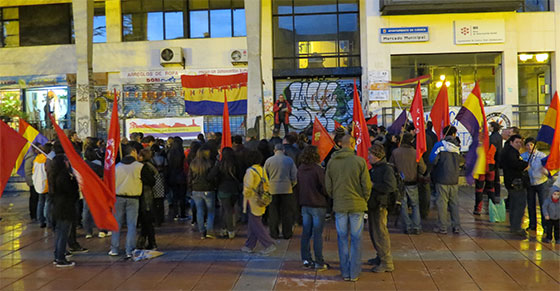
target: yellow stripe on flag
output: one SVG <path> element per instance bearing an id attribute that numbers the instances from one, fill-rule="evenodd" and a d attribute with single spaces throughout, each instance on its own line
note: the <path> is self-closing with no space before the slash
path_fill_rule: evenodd
<path id="1" fill-rule="evenodd" d="M 16 172 L 21 166 L 24 160 L 24 158 L 31 145 L 30 143 L 36 138 L 39 133 L 36 129 L 30 126 L 28 126 L 25 130 L 23 137 L 29 142 L 25 144 L 18 156 L 17 160 L 16 161 L 15 166 L 12 172 L 12 175 L 16 173 Z"/>
<path id="2" fill-rule="evenodd" d="M 477 96 L 476 96 L 472 93 L 471 92 L 467 99 L 463 105 L 463 107 L 467 108 L 474 116 L 477 120 L 481 130 L 483 127 L 484 116 L 482 114 L 482 110 Z"/>
<path id="3" fill-rule="evenodd" d="M 183 90 L 185 98 L 185 101 L 197 102 L 202 101 L 208 101 L 224 103 L 224 90 L 205 88 L 185 88 L 184 86 Z M 230 89 L 225 89 L 228 97 L 228 102 L 247 100 L 247 86 L 242 86 L 242 87 Z"/>
<path id="4" fill-rule="evenodd" d="M 485 153 L 484 148 L 481 144 L 481 146 L 478 146 L 477 151 L 478 158 L 477 158 L 474 169 L 473 170 L 473 178 L 477 180 L 479 176 L 487 174 L 486 173 L 486 151 Z"/>

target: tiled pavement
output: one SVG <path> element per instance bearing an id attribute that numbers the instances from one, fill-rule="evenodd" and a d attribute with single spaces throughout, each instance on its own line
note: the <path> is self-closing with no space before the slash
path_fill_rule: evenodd
<path id="1" fill-rule="evenodd" d="M 169 223 L 157 230 L 159 249 L 166 253 L 161 257 L 147 261 L 131 262 L 107 256 L 110 238 L 79 239 L 83 246 L 90 249 L 90 253 L 73 256 L 78 266 L 67 269 L 57 269 L 52 264 L 53 234 L 28 221 L 26 195 L 5 195 L 0 200 L 0 216 L 4 218 L 0 223 L 0 290 L 71 289 L 100 290 L 108 289 L 211 290 L 233 289 L 240 290 L 365 290 L 396 289 L 409 290 L 442 289 L 448 290 L 467 289 L 503 290 L 507 289 L 560 290 L 560 246 L 540 243 L 542 231 L 532 232 L 530 239 L 520 240 L 509 236 L 506 224 L 492 224 L 487 221 L 488 216 L 473 217 L 471 210 L 473 205 L 472 188 L 464 187 L 461 191 L 461 216 L 463 230 L 460 235 L 439 235 L 431 232 L 435 210 L 430 215 L 431 219 L 424 223 L 425 234 L 419 235 L 404 235 L 396 229 L 391 229 L 392 246 L 395 263 L 395 271 L 391 273 L 373 274 L 365 264 L 359 282 L 352 283 L 343 281 L 338 272 L 338 260 L 335 229 L 332 222 L 328 223 L 324 233 L 324 247 L 325 259 L 335 268 L 322 272 L 302 269 L 299 254 L 299 226 L 292 240 L 278 240 L 278 250 L 268 257 L 242 254 L 239 250 L 245 239 L 245 227 L 241 228 L 240 236 L 233 240 L 201 240 L 188 223 Z M 375 256 L 368 234 L 363 232 L 363 261 Z"/>

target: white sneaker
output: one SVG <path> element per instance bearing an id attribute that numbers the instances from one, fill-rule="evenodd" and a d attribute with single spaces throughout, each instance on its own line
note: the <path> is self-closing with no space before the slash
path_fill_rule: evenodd
<path id="1" fill-rule="evenodd" d="M 272 245 L 268 247 L 261 251 L 261 254 L 264 255 L 268 255 L 275 251 L 277 249 L 275 245 L 273 243 Z"/>
<path id="2" fill-rule="evenodd" d="M 107 236 L 106 235 L 105 232 L 99 232 L 98 236 L 99 238 L 103 238 Z M 87 239 L 87 236 L 86 237 Z"/>
<path id="3" fill-rule="evenodd" d="M 93 236 L 90 234 L 88 234 L 84 237 L 87 239 L 91 239 Z"/>
<path id="4" fill-rule="evenodd" d="M 112 250 L 108 252 L 108 255 L 111 256 L 117 256 L 120 254 L 117 252 L 113 252 Z"/>
<path id="5" fill-rule="evenodd" d="M 112 234 L 111 230 L 110 232 L 109 230 L 106 234 L 106 236 L 110 237 Z"/>
<path id="6" fill-rule="evenodd" d="M 243 252 L 248 253 L 252 253 L 254 250 L 248 247 L 244 246 L 241 248 L 242 253 Z"/>

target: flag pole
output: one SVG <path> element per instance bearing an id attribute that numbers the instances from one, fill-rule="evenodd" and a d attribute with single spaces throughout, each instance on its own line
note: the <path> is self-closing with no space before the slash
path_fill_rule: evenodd
<path id="1" fill-rule="evenodd" d="M 52 160 L 52 158 L 48 156 L 45 152 L 38 147 L 36 145 L 29 141 L 26 142 L 29 143 L 33 148 L 37 150 L 41 153 L 45 155 L 48 159 Z"/>

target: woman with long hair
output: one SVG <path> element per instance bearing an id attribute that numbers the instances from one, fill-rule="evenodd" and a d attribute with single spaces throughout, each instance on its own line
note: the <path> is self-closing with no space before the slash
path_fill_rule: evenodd
<path id="1" fill-rule="evenodd" d="M 324 270 L 328 268 L 328 264 L 325 263 L 322 252 L 322 235 L 328 202 L 325 185 L 325 176 L 324 169 L 319 165 L 320 161 L 320 157 L 316 146 L 309 145 L 304 148 L 300 158 L 301 165 L 299 166 L 297 174 L 298 181 L 297 185 L 299 193 L 299 203 L 301 206 L 301 212 L 303 220 L 303 229 L 301 239 L 301 256 L 304 266 L 308 268 L 314 268 L 320 270 Z M 313 237 L 313 246 L 315 257 L 313 262 L 310 250 L 310 241 Z"/>
<path id="2" fill-rule="evenodd" d="M 184 168 L 185 155 L 183 149 L 183 142 L 181 138 L 175 137 L 172 141 L 167 158 L 168 162 L 168 177 L 167 179 L 169 187 L 173 193 L 173 202 L 171 207 L 174 218 L 183 220 L 186 219 L 186 172 Z"/>
<path id="3" fill-rule="evenodd" d="M 273 150 L 272 152 L 270 144 L 266 139 L 262 139 L 261 141 L 260 139 L 258 146 L 257 145 L 257 150 L 262 154 L 263 158 L 261 164 L 261 166 L 264 166 L 264 162 L 270 157 L 274 155 Z"/>
<path id="4" fill-rule="evenodd" d="M 69 164 L 64 155 L 56 155 L 52 162 L 50 178 L 51 177 L 55 180 L 48 184 L 52 185 L 52 193 L 54 194 L 53 217 L 55 221 L 55 261 L 56 267 L 71 267 L 75 265 L 75 262 L 68 261 L 65 256 L 69 235 L 73 221 L 77 219 L 76 204 L 79 198 L 79 188 L 76 180 L 71 173 Z"/>
<path id="5" fill-rule="evenodd" d="M 151 149 L 144 149 L 139 152 L 138 161 L 144 164 L 144 168 L 142 170 L 142 193 L 140 199 L 140 206 L 139 219 L 141 223 L 141 232 L 137 241 L 137 247 L 141 249 L 148 249 L 153 250 L 157 249 L 154 226 L 154 187 L 156 183 L 156 176 L 158 172 L 157 168 L 153 165 L 152 160 L 153 155 Z"/>
<path id="6" fill-rule="evenodd" d="M 248 162 L 251 166 L 246 171 L 243 181 L 243 212 L 248 214 L 248 237 L 241 251 L 249 253 L 253 252 L 259 240 L 265 248 L 261 253 L 267 255 L 275 251 L 276 247 L 268 231 L 263 224 L 262 217 L 267 207 L 259 205 L 257 193 L 260 183 L 262 182 L 263 189 L 268 190 L 269 188 L 269 184 L 268 177 L 265 170 L 261 165 L 263 158 L 259 151 L 250 151 L 248 155 Z"/>
<path id="7" fill-rule="evenodd" d="M 216 195 L 215 192 L 215 184 L 209 174 L 214 166 L 211 157 L 211 150 L 208 148 L 202 147 L 197 153 L 195 158 L 189 166 L 188 177 L 188 189 L 192 191 L 192 197 L 195 201 L 197 212 L 197 225 L 202 239 L 207 238 L 215 238 L 214 232 L 215 202 Z M 206 226 L 204 224 L 206 218 Z"/>
<path id="8" fill-rule="evenodd" d="M 213 168 L 210 174 L 211 179 L 216 181 L 218 188 L 218 198 L 220 202 L 221 208 L 222 225 L 223 227 L 221 236 L 226 236 L 232 239 L 235 237 L 234 214 L 234 207 L 239 196 L 242 185 L 241 178 L 239 174 L 239 167 L 237 163 L 234 151 L 231 147 L 225 147 L 222 151 L 221 158 L 216 167 Z"/>

